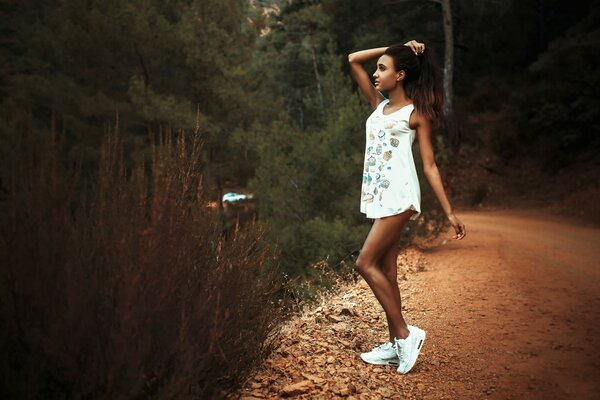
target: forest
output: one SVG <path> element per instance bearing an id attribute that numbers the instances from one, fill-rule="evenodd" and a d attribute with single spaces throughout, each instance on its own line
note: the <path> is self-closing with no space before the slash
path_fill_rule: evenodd
<path id="1" fill-rule="evenodd" d="M 354 262 L 370 226 L 359 210 L 365 120 L 372 111 L 349 74 L 348 53 L 415 40 L 425 43 L 434 54 L 445 81 L 452 80 L 452 108 L 444 124 L 434 131 L 435 158 L 457 206 L 473 207 L 494 195 L 480 181 L 463 186 L 464 160 L 492 171 L 515 171 L 550 182 L 559 175 L 574 186 L 561 187 L 563 193 L 596 186 L 599 161 L 600 2 L 555 0 L 182 0 L 162 1 L 6 0 L 0 6 L 0 249 L 2 398 L 212 398 L 222 387 L 234 389 L 271 350 L 265 343 L 302 302 L 309 303 L 341 280 L 357 280 Z M 422 184 L 422 217 L 409 224 L 399 246 L 438 235 L 448 225 L 432 189 Z M 249 193 L 252 200 L 228 205 L 221 200 L 227 192 Z M 452 31 L 445 29 L 443 7 L 448 7 Z M 422 176 L 420 157 L 415 145 L 416 166 Z M 451 39 L 452 59 L 445 57 Z M 372 74 L 374 61 L 365 66 Z"/>

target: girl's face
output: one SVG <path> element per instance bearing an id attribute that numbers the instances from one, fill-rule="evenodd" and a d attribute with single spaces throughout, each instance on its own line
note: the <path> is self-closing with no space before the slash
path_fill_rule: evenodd
<path id="1" fill-rule="evenodd" d="M 373 75 L 375 82 L 375 88 L 381 92 L 389 91 L 395 88 L 397 84 L 399 84 L 404 77 L 404 71 L 402 70 L 397 72 L 395 71 L 392 57 L 384 54 L 378 59 L 376 70 Z"/>

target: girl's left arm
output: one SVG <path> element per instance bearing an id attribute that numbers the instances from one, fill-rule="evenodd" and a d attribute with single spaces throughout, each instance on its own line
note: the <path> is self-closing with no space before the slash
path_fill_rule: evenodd
<path id="1" fill-rule="evenodd" d="M 431 136 L 431 122 L 426 118 L 418 115 L 416 128 L 420 152 L 423 164 L 423 171 L 428 181 L 435 193 L 446 215 L 456 232 L 455 238 L 461 240 L 466 234 L 465 226 L 456 216 L 448 199 L 445 192 L 440 174 L 437 165 L 435 161 Z"/>

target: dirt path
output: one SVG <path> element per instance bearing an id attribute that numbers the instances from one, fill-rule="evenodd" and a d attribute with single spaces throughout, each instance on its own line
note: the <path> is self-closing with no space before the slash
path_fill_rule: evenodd
<path id="1" fill-rule="evenodd" d="M 256 398 L 276 398 L 287 396 L 298 398 L 507 399 L 600 399 L 600 229 L 588 226 L 543 211 L 483 211 L 456 211 L 467 227 L 467 237 L 461 241 L 452 240 L 450 231 L 434 242 L 407 249 L 399 258 L 400 278 L 403 270 L 409 269 L 406 281 L 399 278 L 405 319 L 427 331 L 427 338 L 417 364 L 408 375 L 397 374 L 394 368 L 365 364 L 358 356 L 388 338 L 385 316 L 365 281 L 343 285 L 339 294 L 324 300 L 320 306 L 291 321 L 282 332 L 280 346 L 237 397 Z"/>

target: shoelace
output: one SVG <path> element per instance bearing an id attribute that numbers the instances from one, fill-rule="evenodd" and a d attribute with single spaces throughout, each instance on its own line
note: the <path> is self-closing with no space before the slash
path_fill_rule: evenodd
<path id="1" fill-rule="evenodd" d="M 400 357 L 402 352 L 402 348 L 401 347 L 396 344 L 398 343 L 394 343 L 392 346 L 398 356 Z"/>
<path id="2" fill-rule="evenodd" d="M 386 350 L 391 347 L 393 347 L 393 345 L 389 342 L 387 342 L 375 347 L 372 351 L 381 351 Z"/>

